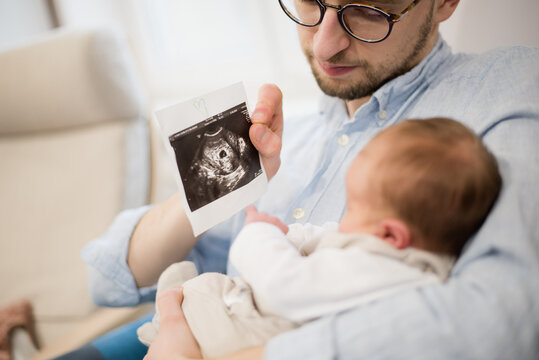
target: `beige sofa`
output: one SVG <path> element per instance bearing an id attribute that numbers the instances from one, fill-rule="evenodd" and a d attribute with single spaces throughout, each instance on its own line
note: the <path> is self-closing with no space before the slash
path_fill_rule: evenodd
<path id="1" fill-rule="evenodd" d="M 150 201 L 151 159 L 148 125 L 148 102 L 128 47 L 123 37 L 108 31 L 74 31 L 62 30 L 42 36 L 34 41 L 0 53 L 0 308 L 18 299 L 28 299 L 32 305 L 41 350 L 33 359 L 48 358 L 78 346 L 125 321 L 135 318 L 148 311 L 149 307 L 133 309 L 99 309 L 90 302 L 87 289 L 85 264 L 80 259 L 80 251 L 87 242 L 104 231 L 118 212 L 125 208 L 141 205 Z M 23 341 L 17 341 L 15 347 L 25 346 Z"/>

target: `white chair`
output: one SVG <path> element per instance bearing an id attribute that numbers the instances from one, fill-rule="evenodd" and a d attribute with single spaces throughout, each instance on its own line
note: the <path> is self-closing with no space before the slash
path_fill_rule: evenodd
<path id="1" fill-rule="evenodd" d="M 40 357 L 47 358 L 80 345 L 126 320 L 140 316 L 140 309 L 97 309 L 88 296 L 85 265 L 79 255 L 81 249 L 88 241 L 104 232 L 116 214 L 123 209 L 145 204 L 149 198 L 150 166 L 147 99 L 128 48 L 120 35 L 106 31 L 70 31 L 63 30 L 48 34 L 33 42 L 0 53 L 0 307 L 22 297 L 31 301 L 39 339 L 44 348 Z"/>

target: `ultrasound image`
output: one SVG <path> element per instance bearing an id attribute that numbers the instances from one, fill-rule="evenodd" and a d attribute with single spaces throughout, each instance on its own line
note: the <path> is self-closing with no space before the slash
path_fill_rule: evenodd
<path id="1" fill-rule="evenodd" d="M 262 173 L 258 153 L 250 141 L 248 133 L 251 124 L 246 104 L 243 103 L 169 137 L 170 142 L 175 152 L 176 160 L 191 211 L 194 211 L 247 184 Z"/>

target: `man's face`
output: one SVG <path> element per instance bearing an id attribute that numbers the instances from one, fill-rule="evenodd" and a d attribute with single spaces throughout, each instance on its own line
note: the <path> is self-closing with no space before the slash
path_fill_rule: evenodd
<path id="1" fill-rule="evenodd" d="M 328 8 L 321 24 L 312 28 L 298 26 L 299 39 L 319 86 L 326 94 L 348 100 L 359 99 L 370 95 L 386 82 L 408 71 L 425 57 L 433 46 L 437 32 L 437 27 L 433 20 L 433 10 L 434 0 L 423 0 L 400 21 L 394 24 L 392 32 L 387 39 L 379 43 L 366 43 L 355 39 L 348 35 L 339 23 L 336 10 Z M 395 0 L 393 1 L 377 1 L 368 3 L 394 13 L 399 13 L 409 4 L 409 0 Z M 328 1 L 327 3 L 345 5 L 347 1 Z"/>

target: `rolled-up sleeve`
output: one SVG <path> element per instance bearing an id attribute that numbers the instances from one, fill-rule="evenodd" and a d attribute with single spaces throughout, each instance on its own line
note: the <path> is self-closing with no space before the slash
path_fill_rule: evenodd
<path id="1" fill-rule="evenodd" d="M 90 295 L 94 303 L 101 306 L 109 306 L 116 307 L 137 305 L 144 302 L 154 301 L 156 292 L 156 285 L 138 288 L 127 263 L 127 258 L 130 239 L 136 226 L 144 214 L 152 207 L 150 206 L 143 207 L 122 211 L 115 219 L 108 229 L 102 236 L 95 239 L 83 248 L 81 255 L 83 260 L 88 264 L 88 282 Z M 185 259 L 194 262 L 199 273 L 208 272 L 225 272 L 230 244 L 231 232 L 237 224 L 241 222 L 241 216 L 236 216 L 210 230 L 203 235 Z"/>
<path id="2" fill-rule="evenodd" d="M 127 264 L 127 254 L 131 235 L 142 216 L 149 210 L 150 205 L 138 208 L 124 211 L 119 214 L 108 229 L 102 236 L 95 239 L 83 248 L 81 255 L 83 259 L 88 265 L 88 282 L 90 295 L 95 304 L 103 306 L 133 306 L 145 301 L 151 301 L 155 296 L 155 286 L 143 288 L 137 288 L 134 278 Z"/>

